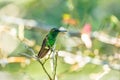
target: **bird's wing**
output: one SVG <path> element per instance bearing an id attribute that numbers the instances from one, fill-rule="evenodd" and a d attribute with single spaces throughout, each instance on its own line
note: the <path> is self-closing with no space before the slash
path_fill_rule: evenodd
<path id="1" fill-rule="evenodd" d="M 47 35 L 43 41 L 42 46 L 38 54 L 39 59 L 40 58 L 43 58 L 48 52 L 50 49 L 50 47 L 45 44 L 49 41 L 47 41 L 48 39 L 47 40 L 48 36 Z"/>

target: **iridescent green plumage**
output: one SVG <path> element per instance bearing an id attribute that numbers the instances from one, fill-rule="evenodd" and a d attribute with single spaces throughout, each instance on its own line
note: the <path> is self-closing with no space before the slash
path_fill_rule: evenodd
<path id="1" fill-rule="evenodd" d="M 38 54 L 38 58 L 42 58 L 47 54 L 50 49 L 52 49 L 53 46 L 56 40 L 56 38 L 59 32 L 66 32 L 66 30 L 60 30 L 56 28 L 51 29 L 50 31 L 43 41 L 41 48 Z"/>

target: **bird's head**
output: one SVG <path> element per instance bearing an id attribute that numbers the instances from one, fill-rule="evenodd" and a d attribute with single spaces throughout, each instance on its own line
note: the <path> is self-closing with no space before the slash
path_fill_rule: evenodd
<path id="1" fill-rule="evenodd" d="M 53 28 L 49 31 L 52 32 L 67 32 L 65 29 L 61 28 L 57 29 L 59 28 Z"/>
<path id="2" fill-rule="evenodd" d="M 59 32 L 67 32 L 65 29 L 61 28 L 52 28 L 50 31 L 50 35 L 55 36 L 57 36 Z"/>

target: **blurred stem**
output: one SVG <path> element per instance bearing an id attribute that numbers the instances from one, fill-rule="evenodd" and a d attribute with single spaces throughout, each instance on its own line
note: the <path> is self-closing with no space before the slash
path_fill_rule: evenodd
<path id="1" fill-rule="evenodd" d="M 46 60 L 42 62 L 36 55 L 33 49 L 29 48 L 26 44 L 25 47 L 28 48 L 28 50 L 32 52 L 33 55 L 32 56 L 27 54 L 23 54 L 25 53 L 21 54 L 27 57 L 36 59 L 40 64 L 42 67 L 42 68 L 47 76 L 48 76 L 49 80 L 55 80 L 56 75 L 57 63 L 58 51 L 52 50 L 47 59 L 44 59 Z M 55 55 L 53 57 L 53 77 L 51 77 L 49 73 L 48 74 L 47 70 L 44 65 L 49 58 L 50 60 L 50 56 L 53 52 L 53 55 L 55 52 Z"/>
<path id="2" fill-rule="evenodd" d="M 46 61 L 43 62 L 43 64 L 47 63 L 45 62 L 50 59 L 50 56 L 52 52 L 48 55 L 48 58 L 44 60 Z"/>
<path id="3" fill-rule="evenodd" d="M 53 79 L 54 80 L 55 80 L 57 67 L 57 64 L 58 52 L 56 52 L 55 57 L 54 66 Z"/>
<path id="4" fill-rule="evenodd" d="M 29 48 L 26 44 L 26 46 L 28 49 L 28 50 L 32 52 L 33 56 L 28 55 L 26 54 L 22 54 L 27 57 L 36 59 L 40 64 L 42 67 L 44 71 L 47 75 L 49 78 L 49 80 L 53 80 L 47 71 L 44 65 L 45 63 L 49 58 L 49 56 L 45 62 L 41 62 L 41 60 L 36 56 L 34 55 L 36 55 L 33 49 Z"/>
<path id="5" fill-rule="evenodd" d="M 37 60 L 41 65 L 45 73 L 46 73 L 50 80 L 52 80 L 51 76 L 49 74 L 44 66 L 44 65 L 40 60 L 38 57 Z"/>

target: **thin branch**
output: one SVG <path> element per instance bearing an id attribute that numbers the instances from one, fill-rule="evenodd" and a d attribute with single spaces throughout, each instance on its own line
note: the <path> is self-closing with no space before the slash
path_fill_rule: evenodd
<path id="1" fill-rule="evenodd" d="M 58 56 L 58 52 L 56 52 L 55 57 L 54 66 L 53 79 L 54 80 L 55 80 L 57 67 L 57 62 Z"/>
<path id="2" fill-rule="evenodd" d="M 36 59 L 40 64 L 42 67 L 46 75 L 48 76 L 49 80 L 55 80 L 56 75 L 57 63 L 58 52 L 55 52 L 55 50 L 51 49 L 52 50 L 50 54 L 49 53 L 47 60 L 46 58 L 44 62 L 40 62 L 42 61 L 36 56 L 34 55 L 36 55 L 33 49 L 32 49 L 25 45 L 25 46 L 28 50 L 32 52 L 33 55 L 32 56 L 27 54 L 21 54 L 27 57 Z M 55 54 L 53 58 L 53 77 L 51 77 L 49 73 L 47 71 L 44 65 L 49 58 L 50 60 L 50 56 L 52 53 L 56 53 Z"/>
<path id="3" fill-rule="evenodd" d="M 50 54 L 51 56 L 52 50 L 51 53 L 47 56 L 49 57 L 45 59 L 43 63 L 43 64 L 47 63 L 45 62 L 50 59 Z"/>
<path id="4" fill-rule="evenodd" d="M 44 66 L 44 62 L 43 64 L 38 57 L 34 58 L 40 63 L 45 73 L 46 73 L 50 80 L 52 80 L 51 76 L 49 74 Z M 33 49 L 28 49 L 34 54 L 35 56 L 35 51 L 34 53 Z M 48 56 L 48 58 L 47 61 L 49 58 Z"/>
<path id="5" fill-rule="evenodd" d="M 46 73 L 50 80 L 52 80 L 51 76 L 49 74 L 46 69 L 44 65 L 45 63 L 49 58 L 48 56 L 48 59 L 43 63 L 41 62 L 39 58 L 35 56 L 35 54 L 34 50 L 26 46 L 26 49 L 27 47 L 29 51 L 31 51 L 33 55 L 32 56 L 27 54 L 21 54 L 27 57 L 36 59 L 41 65 L 45 73 Z"/>
<path id="6" fill-rule="evenodd" d="M 24 57 L 32 58 L 36 59 L 37 58 L 33 56 L 25 53 L 20 53 L 21 56 L 26 56 Z"/>
<path id="7" fill-rule="evenodd" d="M 37 60 L 41 65 L 45 73 L 46 73 L 50 80 L 52 80 L 51 76 L 49 74 L 44 66 L 44 65 L 40 60 L 38 57 Z"/>

